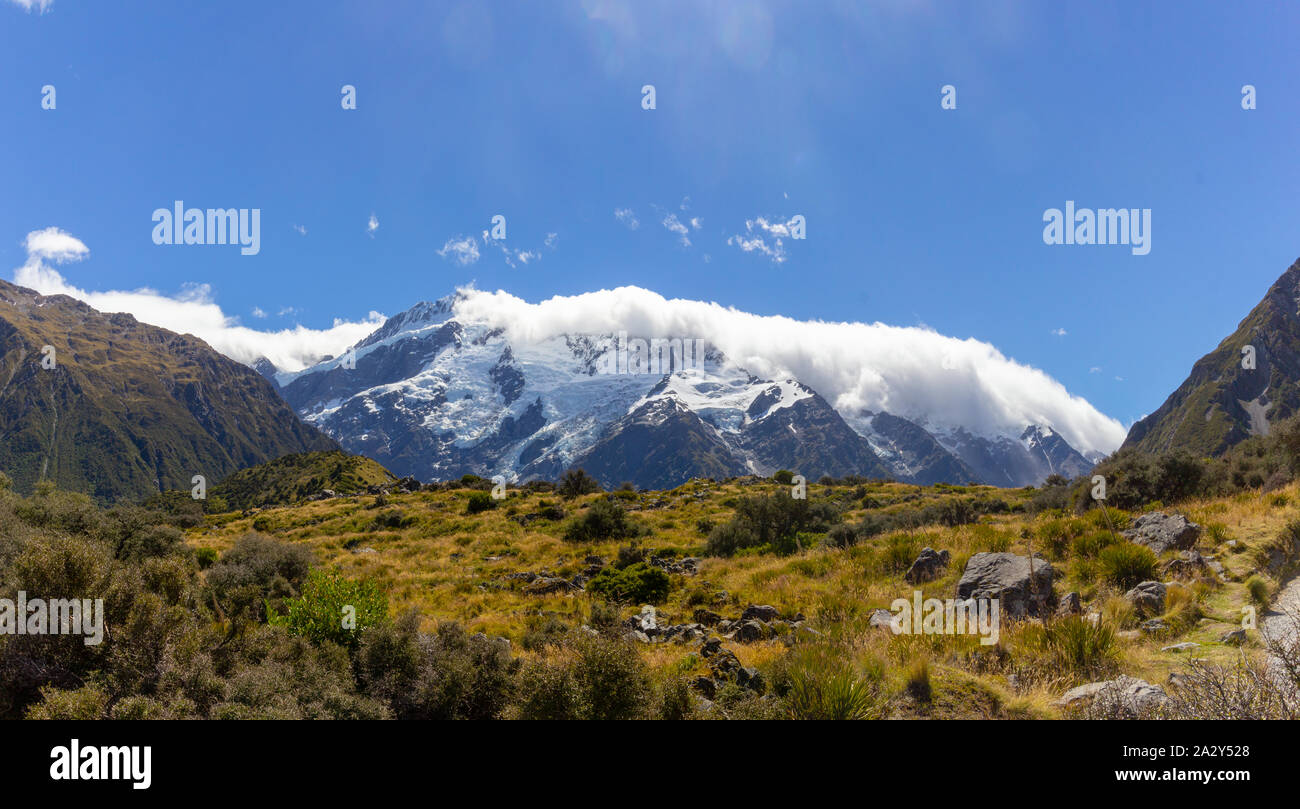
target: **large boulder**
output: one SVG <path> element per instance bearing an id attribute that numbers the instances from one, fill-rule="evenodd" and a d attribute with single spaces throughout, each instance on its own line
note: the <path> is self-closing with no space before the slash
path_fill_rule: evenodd
<path id="1" fill-rule="evenodd" d="M 1170 550 L 1188 550 L 1194 545 L 1201 532 L 1201 526 L 1188 520 L 1182 515 L 1159 512 L 1151 512 L 1140 516 L 1135 520 L 1130 528 L 1121 532 L 1121 536 L 1130 541 L 1147 547 L 1157 554 Z"/>
<path id="2" fill-rule="evenodd" d="M 1124 675 L 1114 680 L 1095 682 L 1068 690 L 1055 704 L 1067 709 L 1080 709 L 1095 703 L 1107 714 L 1114 714 L 1132 717 L 1148 714 L 1162 705 L 1167 698 L 1163 689 L 1139 679 Z"/>
<path id="3" fill-rule="evenodd" d="M 1146 581 L 1139 584 L 1126 593 L 1125 597 L 1137 610 L 1142 615 L 1157 615 L 1164 612 L 1167 589 L 1165 584 L 1155 581 Z"/>
<path id="4" fill-rule="evenodd" d="M 970 557 L 957 588 L 958 599 L 998 599 L 1001 613 L 1014 618 L 1030 615 L 1045 615 L 1053 601 L 1052 586 L 1055 571 L 1047 560 L 1036 554 L 1031 558 L 1007 552 L 981 552 Z"/>
<path id="5" fill-rule="evenodd" d="M 905 580 L 910 583 L 917 584 L 937 578 L 948 566 L 950 559 L 950 553 L 946 550 L 937 551 L 929 547 L 924 547 L 905 575 Z"/>

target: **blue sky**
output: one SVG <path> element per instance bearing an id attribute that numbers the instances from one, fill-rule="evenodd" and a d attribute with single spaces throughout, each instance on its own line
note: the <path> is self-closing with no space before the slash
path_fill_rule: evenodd
<path id="1" fill-rule="evenodd" d="M 927 326 L 949 336 L 987 341 L 1015 360 L 1040 368 L 1125 425 L 1156 408 L 1300 254 L 1296 212 L 1300 6 L 1268 3 L 556 2 L 122 2 L 0 0 L 0 98 L 7 111 L 0 136 L 0 275 L 25 264 L 27 233 L 54 226 L 84 242 L 90 257 L 57 266 L 67 283 L 86 290 L 155 289 L 170 295 L 202 283 L 224 313 L 255 329 L 318 328 L 401 310 L 470 282 L 532 301 L 623 285 L 790 318 Z M 261 253 L 242 257 L 237 247 L 154 245 L 151 214 L 179 199 L 192 206 L 260 208 Z M 1152 250 L 1142 257 L 1121 246 L 1045 246 L 1042 213 L 1068 200 L 1082 207 L 1152 209 Z M 804 215 L 808 238 L 783 241 L 784 261 L 736 246 L 750 220 L 783 221 Z M 458 237 L 475 237 L 504 214 L 512 260 L 480 240 L 478 260 L 462 265 L 443 246 Z M 940 109 L 940 87 L 957 89 L 957 110 Z M 1257 87 L 1257 110 L 1241 109 L 1243 84 Z M 357 110 L 339 106 L 344 84 L 357 87 Z M 41 109 L 41 87 L 55 85 L 57 109 Z M 645 84 L 656 87 L 656 110 L 641 108 Z M 663 223 L 670 214 L 685 228 L 688 245 Z"/>

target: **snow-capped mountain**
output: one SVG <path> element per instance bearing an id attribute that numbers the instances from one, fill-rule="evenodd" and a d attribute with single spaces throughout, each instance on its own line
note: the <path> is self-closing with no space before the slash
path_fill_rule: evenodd
<path id="1" fill-rule="evenodd" d="M 640 340 L 623 335 L 565 335 L 528 343 L 511 343 L 502 329 L 455 317 L 455 297 L 420 304 L 394 317 L 343 354 L 296 373 L 275 372 L 268 362 L 257 364 L 302 418 L 337 440 L 347 450 L 376 459 L 397 474 L 438 481 L 471 473 L 514 480 L 555 479 L 570 467 L 580 466 L 610 487 L 628 481 L 646 488 L 671 488 L 693 477 L 722 477 L 789 469 L 814 480 L 823 475 L 886 477 L 915 482 L 985 482 L 1008 486 L 1038 483 L 1050 473 L 1079 474 L 1092 466 L 1050 429 L 1030 425 L 1020 437 L 979 437 L 961 430 L 938 436 L 912 420 L 882 412 L 842 415 L 815 391 L 793 378 L 760 379 L 702 340 Z"/>

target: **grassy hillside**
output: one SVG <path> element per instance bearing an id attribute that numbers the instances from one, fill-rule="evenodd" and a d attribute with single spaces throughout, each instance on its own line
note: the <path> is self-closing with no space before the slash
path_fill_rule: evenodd
<path id="1" fill-rule="evenodd" d="M 1241 607 L 1256 604 L 1246 582 L 1258 573 L 1257 592 L 1275 589 L 1279 581 L 1267 572 L 1268 557 L 1290 520 L 1297 518 L 1297 488 L 1186 502 L 1177 509 L 1207 528 L 1197 549 L 1220 560 L 1227 572 L 1221 584 L 1205 578 L 1173 586 L 1161 617 L 1169 628 L 1152 635 L 1139 630 L 1140 618 L 1122 597 L 1128 587 L 1108 578 L 1104 548 L 1125 543 L 1111 535 L 1106 517 L 1121 530 L 1132 516 L 1118 509 L 1079 516 L 1022 513 L 1037 492 L 986 487 L 918 487 L 894 483 L 809 486 L 809 504 L 835 509 L 848 526 L 890 515 L 898 525 L 952 511 L 991 510 L 976 522 L 957 526 L 922 524 L 862 538 L 849 548 L 828 547 L 826 534 L 805 534 L 789 555 L 758 547 L 729 557 L 708 556 L 707 534 L 730 519 L 744 498 L 790 491 L 775 482 L 749 479 L 720 483 L 698 480 L 668 492 L 594 494 L 567 501 L 547 492 L 512 491 L 498 507 L 470 514 L 471 489 L 335 499 L 262 511 L 248 517 L 218 517 L 189 536 L 196 545 L 222 552 L 251 530 L 311 548 L 319 560 L 353 578 L 376 581 L 396 608 L 417 607 L 430 630 L 440 621 L 455 620 L 471 631 L 508 637 L 525 656 L 544 655 L 545 638 L 600 619 L 605 599 L 587 590 L 536 591 L 525 574 L 565 579 L 630 557 L 699 558 L 697 573 L 669 573 L 670 590 L 657 609 L 660 624 L 690 623 L 701 608 L 735 619 L 748 604 L 771 605 L 784 617 L 806 617 L 798 630 L 750 643 L 727 642 L 742 663 L 780 679 L 795 659 L 829 659 L 860 678 L 879 679 L 893 716 L 1050 717 L 1062 715 L 1054 700 L 1072 686 L 1125 673 L 1162 685 L 1188 661 L 1187 651 L 1161 651 L 1178 643 L 1198 642 L 1197 656 L 1216 663 L 1237 660 L 1241 651 L 1218 640 L 1241 624 Z M 871 613 L 916 590 L 902 576 L 924 546 L 950 551 L 953 562 L 939 579 L 919 585 L 925 597 L 952 598 L 967 558 L 981 551 L 1041 552 L 1062 574 L 1054 589 L 1059 596 L 1074 590 L 1115 636 L 1107 649 L 1085 660 L 1066 660 L 1036 620 L 1006 626 L 996 647 L 982 646 L 971 636 L 899 636 L 869 625 Z M 565 539 L 567 526 L 608 498 L 621 505 L 639 537 L 576 542 Z M 639 651 L 656 673 L 694 678 L 710 670 L 696 643 L 642 643 Z M 616 605 L 620 622 L 640 612 L 639 602 Z"/>
<path id="2" fill-rule="evenodd" d="M 209 497 L 221 498 L 230 509 L 241 510 L 269 504 L 290 504 L 329 492 L 345 496 L 362 493 L 373 487 L 395 482 L 396 477 L 377 462 L 364 457 L 336 450 L 288 455 L 270 462 L 236 472 L 223 479 L 209 490 Z"/>
<path id="3" fill-rule="evenodd" d="M 1283 702 L 1224 703 L 1222 693 L 1243 693 L 1242 677 L 1267 690 L 1272 676 L 1259 673 L 1266 651 L 1258 630 L 1247 630 L 1240 646 L 1223 639 L 1242 625 L 1243 607 L 1265 612 L 1300 557 L 1300 483 L 1183 500 L 1164 506 L 1204 526 L 1194 548 L 1222 568 L 1171 572 L 1178 551 L 1156 555 L 1114 534 L 1151 507 L 1067 512 L 1051 506 L 1069 501 L 1071 485 L 1016 490 L 855 480 L 810 484 L 805 501 L 791 498 L 791 487 L 771 479 L 695 480 L 669 491 L 595 493 L 576 477 L 514 489 L 494 500 L 489 482 L 473 478 L 410 490 L 399 482 L 371 494 L 296 500 L 304 479 L 332 456 L 318 454 L 246 475 L 232 492 L 250 492 L 260 483 L 289 494 L 292 504 L 217 513 L 166 512 L 170 502 L 100 511 L 85 497 L 42 486 L 32 497 L 17 496 L 0 477 L 0 598 L 26 592 L 105 599 L 108 633 L 101 647 L 36 636 L 0 635 L 0 715 L 57 718 L 489 718 L 1054 718 L 1077 714 L 1058 702 L 1068 689 L 1129 674 L 1168 691 L 1172 716 L 1284 714 Z M 996 643 L 982 644 L 975 634 L 896 634 L 871 622 L 899 598 L 952 598 L 970 559 L 981 552 L 1035 553 L 1059 573 L 1051 588 L 1057 601 L 1077 592 L 1084 616 L 1003 617 Z M 929 581 L 910 583 L 906 572 L 925 547 L 948 552 L 950 562 Z M 1167 593 L 1143 615 L 1124 595 L 1136 583 L 1150 579 L 1168 582 Z M 643 617 L 647 602 L 655 606 L 654 627 Z"/>

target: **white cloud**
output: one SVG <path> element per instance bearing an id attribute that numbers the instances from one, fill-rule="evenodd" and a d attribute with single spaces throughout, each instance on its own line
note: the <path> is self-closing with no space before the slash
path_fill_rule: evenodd
<path id="1" fill-rule="evenodd" d="M 759 316 L 707 302 L 665 298 L 642 288 L 624 287 L 530 304 L 507 293 L 465 289 L 457 307 L 457 317 L 491 323 L 505 329 L 512 341 L 533 342 L 564 334 L 626 332 L 644 336 L 705 338 L 746 370 L 771 379 L 790 374 L 814 388 L 842 413 L 883 410 L 920 421 L 935 429 L 960 425 L 987 434 L 1017 433 L 1028 424 L 1044 424 L 1058 431 L 1079 451 L 1112 451 L 1123 441 L 1126 431 L 1118 421 L 1103 414 L 1042 371 L 1010 360 L 986 342 L 944 336 L 927 328 L 795 320 L 783 317 Z"/>
<path id="2" fill-rule="evenodd" d="M 689 220 L 691 225 L 694 229 L 698 230 L 702 228 L 702 223 L 699 217 L 693 217 Z"/>
<path id="3" fill-rule="evenodd" d="M 751 220 L 746 220 L 746 232 L 744 236 L 737 234 L 728 238 L 726 244 L 739 247 L 743 252 L 757 252 L 765 255 L 775 263 L 782 263 L 786 260 L 785 239 L 790 238 L 793 219 L 788 222 L 770 221 L 764 217 L 757 217 Z M 770 245 L 767 239 L 771 239 Z"/>
<path id="4" fill-rule="evenodd" d="M 1063 328 L 1059 328 L 1052 330 L 1051 334 L 1055 336 L 1062 337 L 1067 335 L 1067 331 Z"/>
<path id="5" fill-rule="evenodd" d="M 325 355 L 337 355 L 378 328 L 386 318 L 374 311 L 365 320 L 352 322 L 336 319 L 329 329 L 310 329 L 302 326 L 276 331 L 260 331 L 240 325 L 237 318 L 226 315 L 213 299 L 211 288 L 206 284 L 188 284 L 177 295 L 168 295 L 146 287 L 134 290 L 88 291 L 69 284 L 59 272 L 44 262 L 85 258 L 90 252 L 81 241 L 56 228 L 48 228 L 27 235 L 28 260 L 14 272 L 14 282 L 46 295 L 64 294 L 79 300 L 102 312 L 131 314 L 141 321 L 177 332 L 196 335 L 222 354 L 249 365 L 263 355 L 282 370 L 295 371 L 313 364 Z"/>
<path id="6" fill-rule="evenodd" d="M 687 247 L 691 246 L 691 242 L 688 236 L 689 231 L 686 225 L 682 224 L 674 213 L 668 213 L 662 221 L 663 226 L 668 230 L 677 234 L 680 238 L 682 246 Z"/>
<path id="7" fill-rule="evenodd" d="M 558 234 L 553 232 L 547 233 L 543 244 L 549 249 L 555 249 L 558 242 Z"/>
<path id="8" fill-rule="evenodd" d="M 307 228 L 304 226 L 299 224 L 295 224 L 291 226 L 295 231 L 304 236 L 307 235 Z M 376 225 L 377 228 L 377 222 Z"/>
<path id="9" fill-rule="evenodd" d="M 24 241 L 24 247 L 29 257 L 29 263 L 32 259 L 52 261 L 58 263 L 81 260 L 90 254 L 86 245 L 74 236 L 56 227 L 49 227 L 45 229 L 28 233 Z"/>
<path id="10" fill-rule="evenodd" d="M 268 313 L 259 307 L 255 306 L 252 311 L 252 315 L 257 318 L 264 319 L 268 317 Z"/>
<path id="11" fill-rule="evenodd" d="M 1090 374 L 1100 373 L 1103 369 L 1100 367 L 1094 366 L 1089 369 Z"/>
<path id="12" fill-rule="evenodd" d="M 373 238 L 374 234 L 377 230 L 379 226 L 379 222 L 375 214 L 373 212 L 369 218 L 367 224 L 367 233 Z"/>
<path id="13" fill-rule="evenodd" d="M 11 2 L 29 12 L 35 8 L 42 14 L 52 6 L 54 0 L 11 0 Z"/>
<path id="14" fill-rule="evenodd" d="M 446 241 L 443 247 L 436 252 L 445 259 L 449 258 L 462 266 L 466 266 L 475 262 L 479 259 L 480 255 L 477 244 L 472 237 L 455 237 Z"/>
<path id="15" fill-rule="evenodd" d="M 633 211 L 627 208 L 619 208 L 614 210 L 614 216 L 621 222 L 631 230 L 635 230 L 639 228 L 640 224 Z"/>

